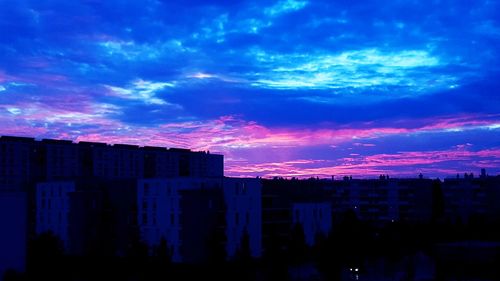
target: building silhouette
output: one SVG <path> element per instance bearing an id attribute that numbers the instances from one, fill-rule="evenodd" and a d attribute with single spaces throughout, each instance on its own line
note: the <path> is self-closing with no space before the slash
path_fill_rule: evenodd
<path id="1" fill-rule="evenodd" d="M 348 214 L 376 229 L 381 229 L 396 222 L 414 226 L 441 223 L 460 224 L 493 225 L 500 223 L 500 176 L 488 176 L 483 168 L 478 178 L 471 173 L 442 180 L 425 179 L 421 174 L 412 179 L 400 179 L 382 175 L 377 179 L 354 179 L 350 176 L 326 179 L 292 179 L 232 178 L 224 176 L 222 155 L 185 149 L 84 142 L 75 143 L 70 141 L 1 136 L 0 141 L 0 249 L 9 249 L 0 253 L 0 272 L 9 268 L 24 271 L 28 242 L 47 233 L 54 235 L 61 241 L 65 255 L 80 257 L 127 257 L 142 247 L 146 256 L 166 256 L 174 263 L 200 264 L 216 259 L 223 261 L 242 260 L 241 256 L 259 258 L 277 253 L 301 252 L 306 247 L 312 248 L 319 242 L 318 237 L 327 237 L 339 227 Z M 297 237 L 303 237 L 304 247 L 298 244 Z"/>
<path id="2" fill-rule="evenodd" d="M 0 140 L 0 190 L 8 190 L 25 191 L 38 182 L 47 181 L 85 179 L 83 178 L 120 179 L 187 177 L 223 177 L 223 156 L 206 152 L 197 152 L 186 149 L 153 147 L 143 147 L 120 144 L 110 145 L 103 143 L 84 142 L 74 143 L 72 141 L 44 139 L 40 141 L 33 138 L 2 136 Z"/>

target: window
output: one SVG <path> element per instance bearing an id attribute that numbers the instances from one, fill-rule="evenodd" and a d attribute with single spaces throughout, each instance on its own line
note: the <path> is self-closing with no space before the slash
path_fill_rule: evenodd
<path id="1" fill-rule="evenodd" d="M 145 200 L 144 199 L 142 206 L 143 209 L 147 209 L 148 207 L 147 201 Z"/>
<path id="2" fill-rule="evenodd" d="M 239 224 L 239 214 L 237 211 L 235 214 L 235 224 Z"/>
<path id="3" fill-rule="evenodd" d="M 150 188 L 150 187 L 149 183 L 144 183 L 144 194 L 145 196 L 149 194 Z"/>
<path id="4" fill-rule="evenodd" d="M 174 213 L 171 213 L 170 216 L 170 224 L 174 224 L 174 221 L 175 217 Z"/>
<path id="5" fill-rule="evenodd" d="M 147 213 L 143 213 L 142 216 L 142 224 L 144 225 L 148 224 L 148 218 Z"/>
<path id="6" fill-rule="evenodd" d="M 47 209 L 51 209 L 51 199 L 47 199 Z"/>

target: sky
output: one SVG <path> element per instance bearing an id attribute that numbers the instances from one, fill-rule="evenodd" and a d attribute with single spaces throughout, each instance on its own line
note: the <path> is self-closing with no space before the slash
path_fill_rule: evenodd
<path id="1" fill-rule="evenodd" d="M 500 172 L 500 1 L 445 0 L 425 1 L 268 0 L 264 1 L 212 0 L 163 1 L 159 0 L 118 1 L 0 0 L 0 134 L 32 137 L 190 148 L 225 154 L 225 175 L 231 176 L 338 177 L 348 175 L 363 178 L 387 174 L 393 177 L 444 177 L 466 172 L 478 173 L 482 167 L 492 176 Z"/>

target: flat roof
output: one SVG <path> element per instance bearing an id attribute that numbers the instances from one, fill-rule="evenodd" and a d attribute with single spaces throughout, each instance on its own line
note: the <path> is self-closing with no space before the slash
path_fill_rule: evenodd
<path id="1" fill-rule="evenodd" d="M 8 136 L 0 136 L 0 140 L 5 141 L 9 141 L 26 142 L 34 142 L 35 140 L 34 138 L 26 137 Z"/>

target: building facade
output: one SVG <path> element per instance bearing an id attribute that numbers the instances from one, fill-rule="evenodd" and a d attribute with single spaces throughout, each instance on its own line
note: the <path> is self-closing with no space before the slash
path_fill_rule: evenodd
<path id="1" fill-rule="evenodd" d="M 46 139 L 39 141 L 32 138 L 0 136 L 0 190 L 10 190 L 21 191 L 30 189 L 38 182 L 87 179 L 89 178 L 111 180 L 149 178 L 189 177 L 223 177 L 223 156 L 203 151 L 197 152 L 186 149 L 154 147 L 142 147 L 131 145 L 118 144 L 110 145 L 104 143 L 84 142 L 75 143 L 71 141 Z"/>
<path id="2" fill-rule="evenodd" d="M 211 221 L 213 225 L 207 225 L 196 234 L 202 237 L 208 237 L 213 234 L 211 230 L 223 228 L 225 232 L 224 248 L 228 258 L 234 257 L 240 247 L 240 243 L 244 233 L 248 233 L 251 256 L 260 257 L 261 245 L 260 181 L 256 179 L 206 178 L 173 178 L 171 179 L 145 179 L 139 180 L 137 189 L 138 195 L 138 222 L 142 239 L 151 249 L 159 244 L 163 238 L 171 250 L 172 261 L 179 262 L 195 260 L 189 256 L 188 251 L 182 251 L 190 244 L 186 237 L 193 239 L 188 232 L 183 232 L 192 221 L 188 220 L 186 216 L 197 217 L 192 213 L 197 211 L 200 218 L 208 216 L 204 222 Z M 200 202 L 198 206 L 193 206 L 185 203 L 196 198 Z M 222 214 L 226 216 L 224 220 L 214 219 Z M 206 208 L 199 207 L 206 205 Z"/>
<path id="3" fill-rule="evenodd" d="M 313 203 L 308 202 L 304 203 L 292 203 L 293 224 L 301 224 L 304 231 L 305 241 L 307 245 L 311 246 L 315 245 L 315 240 L 318 235 L 322 235 L 324 237 L 328 236 L 332 228 L 332 210 L 330 202 L 323 202 Z"/>
<path id="4" fill-rule="evenodd" d="M 69 181 L 67 182 L 48 182 L 36 184 L 36 233 L 39 234 L 50 231 L 61 239 L 66 249 L 69 249 L 70 245 L 69 229 L 70 193 L 75 192 L 76 188 L 74 182 Z"/>
<path id="5" fill-rule="evenodd" d="M 0 279 L 1 279 L 6 270 L 14 270 L 20 272 L 24 272 L 26 264 L 28 225 L 27 219 L 28 211 L 28 205 L 27 194 L 23 192 L 6 192 L 0 191 L 0 250 Z"/>

